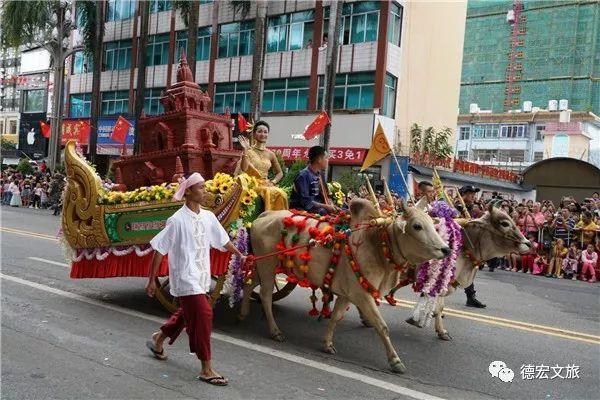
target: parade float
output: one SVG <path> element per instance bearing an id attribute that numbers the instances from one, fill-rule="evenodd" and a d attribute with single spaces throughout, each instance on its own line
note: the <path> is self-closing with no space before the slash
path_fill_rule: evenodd
<path id="1" fill-rule="evenodd" d="M 255 178 L 246 174 L 232 176 L 241 153 L 233 148 L 231 117 L 227 111 L 224 115 L 211 113 L 211 99 L 194 81 L 184 56 L 177 71 L 177 82 L 165 91 L 161 99 L 165 112 L 156 116 L 142 116 L 139 121 L 140 149 L 136 155 L 122 157 L 114 164 L 116 184 L 108 191 L 94 169 L 77 150 L 75 142 L 68 142 L 65 148 L 65 160 L 67 177 L 62 218 L 62 230 L 68 257 L 71 262 L 71 277 L 76 279 L 91 278 L 147 277 L 153 253 L 149 241 L 165 226 L 166 220 L 184 204 L 172 199 L 180 179 L 187 173 L 200 172 L 206 179 L 206 194 L 203 207 L 214 212 L 239 248 L 246 245 L 248 224 L 260 210 L 261 204 L 256 191 L 258 183 Z M 227 253 L 213 250 L 211 254 L 211 268 L 216 284 L 211 296 L 213 303 L 219 298 L 224 286 L 238 300 L 247 271 Z M 166 256 L 159 270 L 157 299 L 170 311 L 176 308 L 176 300 L 171 297 L 168 290 L 168 264 Z M 296 285 L 286 283 L 275 288 L 274 299 L 284 298 Z"/>

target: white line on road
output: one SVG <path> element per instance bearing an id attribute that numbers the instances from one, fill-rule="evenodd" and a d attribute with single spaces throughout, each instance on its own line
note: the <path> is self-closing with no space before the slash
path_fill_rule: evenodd
<path id="1" fill-rule="evenodd" d="M 441 398 L 378 379 L 313 360 L 260 345 L 219 333 L 213 333 L 211 338 L 247 349 L 289 361 L 300 365 L 307 366 L 329 373 L 364 383 L 382 389 L 419 400 L 443 400 Z M 131 316 L 162 324 L 163 319 L 148 314 L 109 304 L 80 295 L 34 282 L 26 280 L 13 276 L 0 273 L 0 278 L 60 296 L 64 297 Z"/>
<path id="2" fill-rule="evenodd" d="M 69 268 L 72 267 L 68 264 L 60 262 L 50 260 L 42 258 L 34 257 L 28 257 L 28 259 L 40 262 L 63 267 Z"/>

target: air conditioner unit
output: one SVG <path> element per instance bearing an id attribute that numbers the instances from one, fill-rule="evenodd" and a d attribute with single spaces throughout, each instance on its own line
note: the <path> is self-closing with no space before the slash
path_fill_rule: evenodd
<path id="1" fill-rule="evenodd" d="M 469 107 L 469 111 L 471 114 L 475 114 L 479 112 L 479 108 L 477 103 L 471 103 Z"/>
<path id="2" fill-rule="evenodd" d="M 566 99 L 561 99 L 559 102 L 559 110 L 562 111 L 566 111 L 568 108 L 568 100 Z"/>
<path id="3" fill-rule="evenodd" d="M 548 105 L 548 110 L 551 111 L 557 111 L 558 109 L 558 101 L 556 100 L 549 100 Z"/>
<path id="4" fill-rule="evenodd" d="M 531 112 L 532 110 L 532 102 L 530 101 L 524 101 L 523 104 L 523 111 L 526 112 Z"/>
<path id="5" fill-rule="evenodd" d="M 510 9 L 512 10 L 508 10 L 506 17 L 506 21 L 511 24 L 515 22 L 515 14 L 514 10 Z"/>

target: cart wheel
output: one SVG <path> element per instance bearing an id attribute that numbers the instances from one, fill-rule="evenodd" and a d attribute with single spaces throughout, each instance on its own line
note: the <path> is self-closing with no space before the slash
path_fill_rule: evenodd
<path id="1" fill-rule="evenodd" d="M 286 281 L 286 274 L 281 274 L 276 276 L 273 294 L 272 301 L 275 302 L 280 300 L 288 296 L 294 289 L 298 285 L 295 283 L 290 283 Z M 261 301 L 259 293 L 259 286 L 257 286 L 251 295 L 252 299 L 259 302 Z"/>
<path id="2" fill-rule="evenodd" d="M 157 289 L 155 296 L 156 298 L 165 309 L 171 313 L 175 312 L 179 308 L 179 304 L 177 299 L 170 294 L 169 289 L 169 276 L 162 278 L 155 278 Z"/>

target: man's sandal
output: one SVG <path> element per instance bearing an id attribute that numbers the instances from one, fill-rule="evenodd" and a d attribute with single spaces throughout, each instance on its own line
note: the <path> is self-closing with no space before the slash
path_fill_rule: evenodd
<path id="1" fill-rule="evenodd" d="M 225 378 L 221 376 L 217 376 L 209 378 L 201 377 L 203 376 L 198 376 L 197 379 L 203 382 L 211 385 L 220 386 L 227 386 L 228 382 Z"/>
<path id="2" fill-rule="evenodd" d="M 155 358 L 159 360 L 167 360 L 167 358 L 168 358 L 166 354 L 164 354 L 164 349 L 159 352 L 156 350 L 156 346 L 154 342 L 150 340 L 146 342 L 146 346 L 152 353 Z"/>

